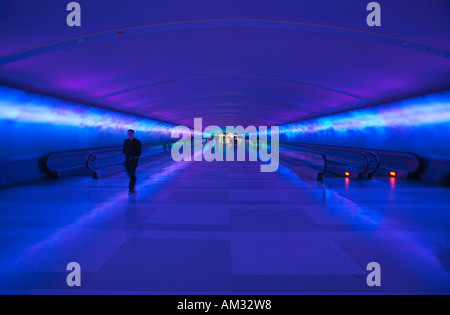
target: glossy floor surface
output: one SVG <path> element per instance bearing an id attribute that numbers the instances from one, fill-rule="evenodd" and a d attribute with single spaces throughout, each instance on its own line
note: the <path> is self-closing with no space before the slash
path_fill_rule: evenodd
<path id="1" fill-rule="evenodd" d="M 126 174 L 122 173 L 102 180 L 75 177 L 0 191 L 0 293 L 44 294 L 49 293 L 73 294 L 86 293 L 213 294 L 236 293 L 278 294 L 311 293 L 450 293 L 450 194 L 448 189 L 428 185 L 424 183 L 385 179 L 369 181 L 350 181 L 340 178 L 327 178 L 324 184 L 301 178 L 282 166 L 277 173 L 259 173 L 259 162 L 175 163 L 168 158 L 138 168 L 138 193 L 128 196 Z M 77 261 L 82 267 L 82 288 L 69 288 L 66 284 L 66 265 Z M 382 288 L 371 288 L 366 285 L 366 266 L 371 262 L 378 262 L 382 269 Z"/>

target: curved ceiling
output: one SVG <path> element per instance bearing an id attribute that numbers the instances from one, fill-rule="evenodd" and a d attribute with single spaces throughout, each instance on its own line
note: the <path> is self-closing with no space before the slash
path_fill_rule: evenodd
<path id="1" fill-rule="evenodd" d="M 366 23 L 368 1 L 334 0 L 309 1 L 265 0 L 190 1 L 180 0 L 149 1 L 135 0 L 114 0 L 78 1 L 82 8 L 82 27 L 69 28 L 65 23 L 67 2 L 59 0 L 35 1 L 0 1 L 0 84 L 91 105 L 185 125 L 192 126 L 194 117 L 203 117 L 205 125 L 276 125 L 449 89 L 450 81 L 450 2 L 446 0 L 418 0 L 378 1 L 382 8 L 382 27 L 370 28 Z"/>

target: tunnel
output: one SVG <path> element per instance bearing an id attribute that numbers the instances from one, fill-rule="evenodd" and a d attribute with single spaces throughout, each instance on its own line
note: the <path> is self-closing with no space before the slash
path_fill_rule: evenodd
<path id="1" fill-rule="evenodd" d="M 286 0 L 150 0 L 42 1 L 0 1 L 0 294 L 5 295 L 102 294 L 199 295 L 408 294 L 450 294 L 450 2 L 446 0 L 353 1 L 349 0 L 292 1 Z M 179 309 L 196 306 L 183 302 Z"/>

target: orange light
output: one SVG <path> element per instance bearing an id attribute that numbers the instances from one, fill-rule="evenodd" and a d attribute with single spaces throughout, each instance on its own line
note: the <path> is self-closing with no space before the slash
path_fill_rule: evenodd
<path id="1" fill-rule="evenodd" d="M 396 176 L 396 173 L 394 172 L 390 172 L 390 175 L 394 177 Z"/>
<path id="2" fill-rule="evenodd" d="M 393 189 L 397 188 L 396 187 L 396 179 L 395 177 L 391 177 L 390 180 L 392 190 Z"/>
<path id="3" fill-rule="evenodd" d="M 345 173 L 346 176 L 350 176 L 350 173 L 348 172 Z"/>
<path id="4" fill-rule="evenodd" d="M 350 183 L 350 179 L 347 177 L 346 176 L 345 181 L 346 188 L 349 188 Z"/>

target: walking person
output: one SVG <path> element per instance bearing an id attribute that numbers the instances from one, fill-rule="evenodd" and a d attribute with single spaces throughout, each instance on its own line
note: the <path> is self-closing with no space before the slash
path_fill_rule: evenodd
<path id="1" fill-rule="evenodd" d="M 126 139 L 124 143 L 123 154 L 125 158 L 125 164 L 127 172 L 130 178 L 129 187 L 129 193 L 135 193 L 135 187 L 137 179 L 136 176 L 136 171 L 141 153 L 142 153 L 142 146 L 141 141 L 135 138 L 135 134 L 134 130 L 128 130 L 128 139 Z"/>

